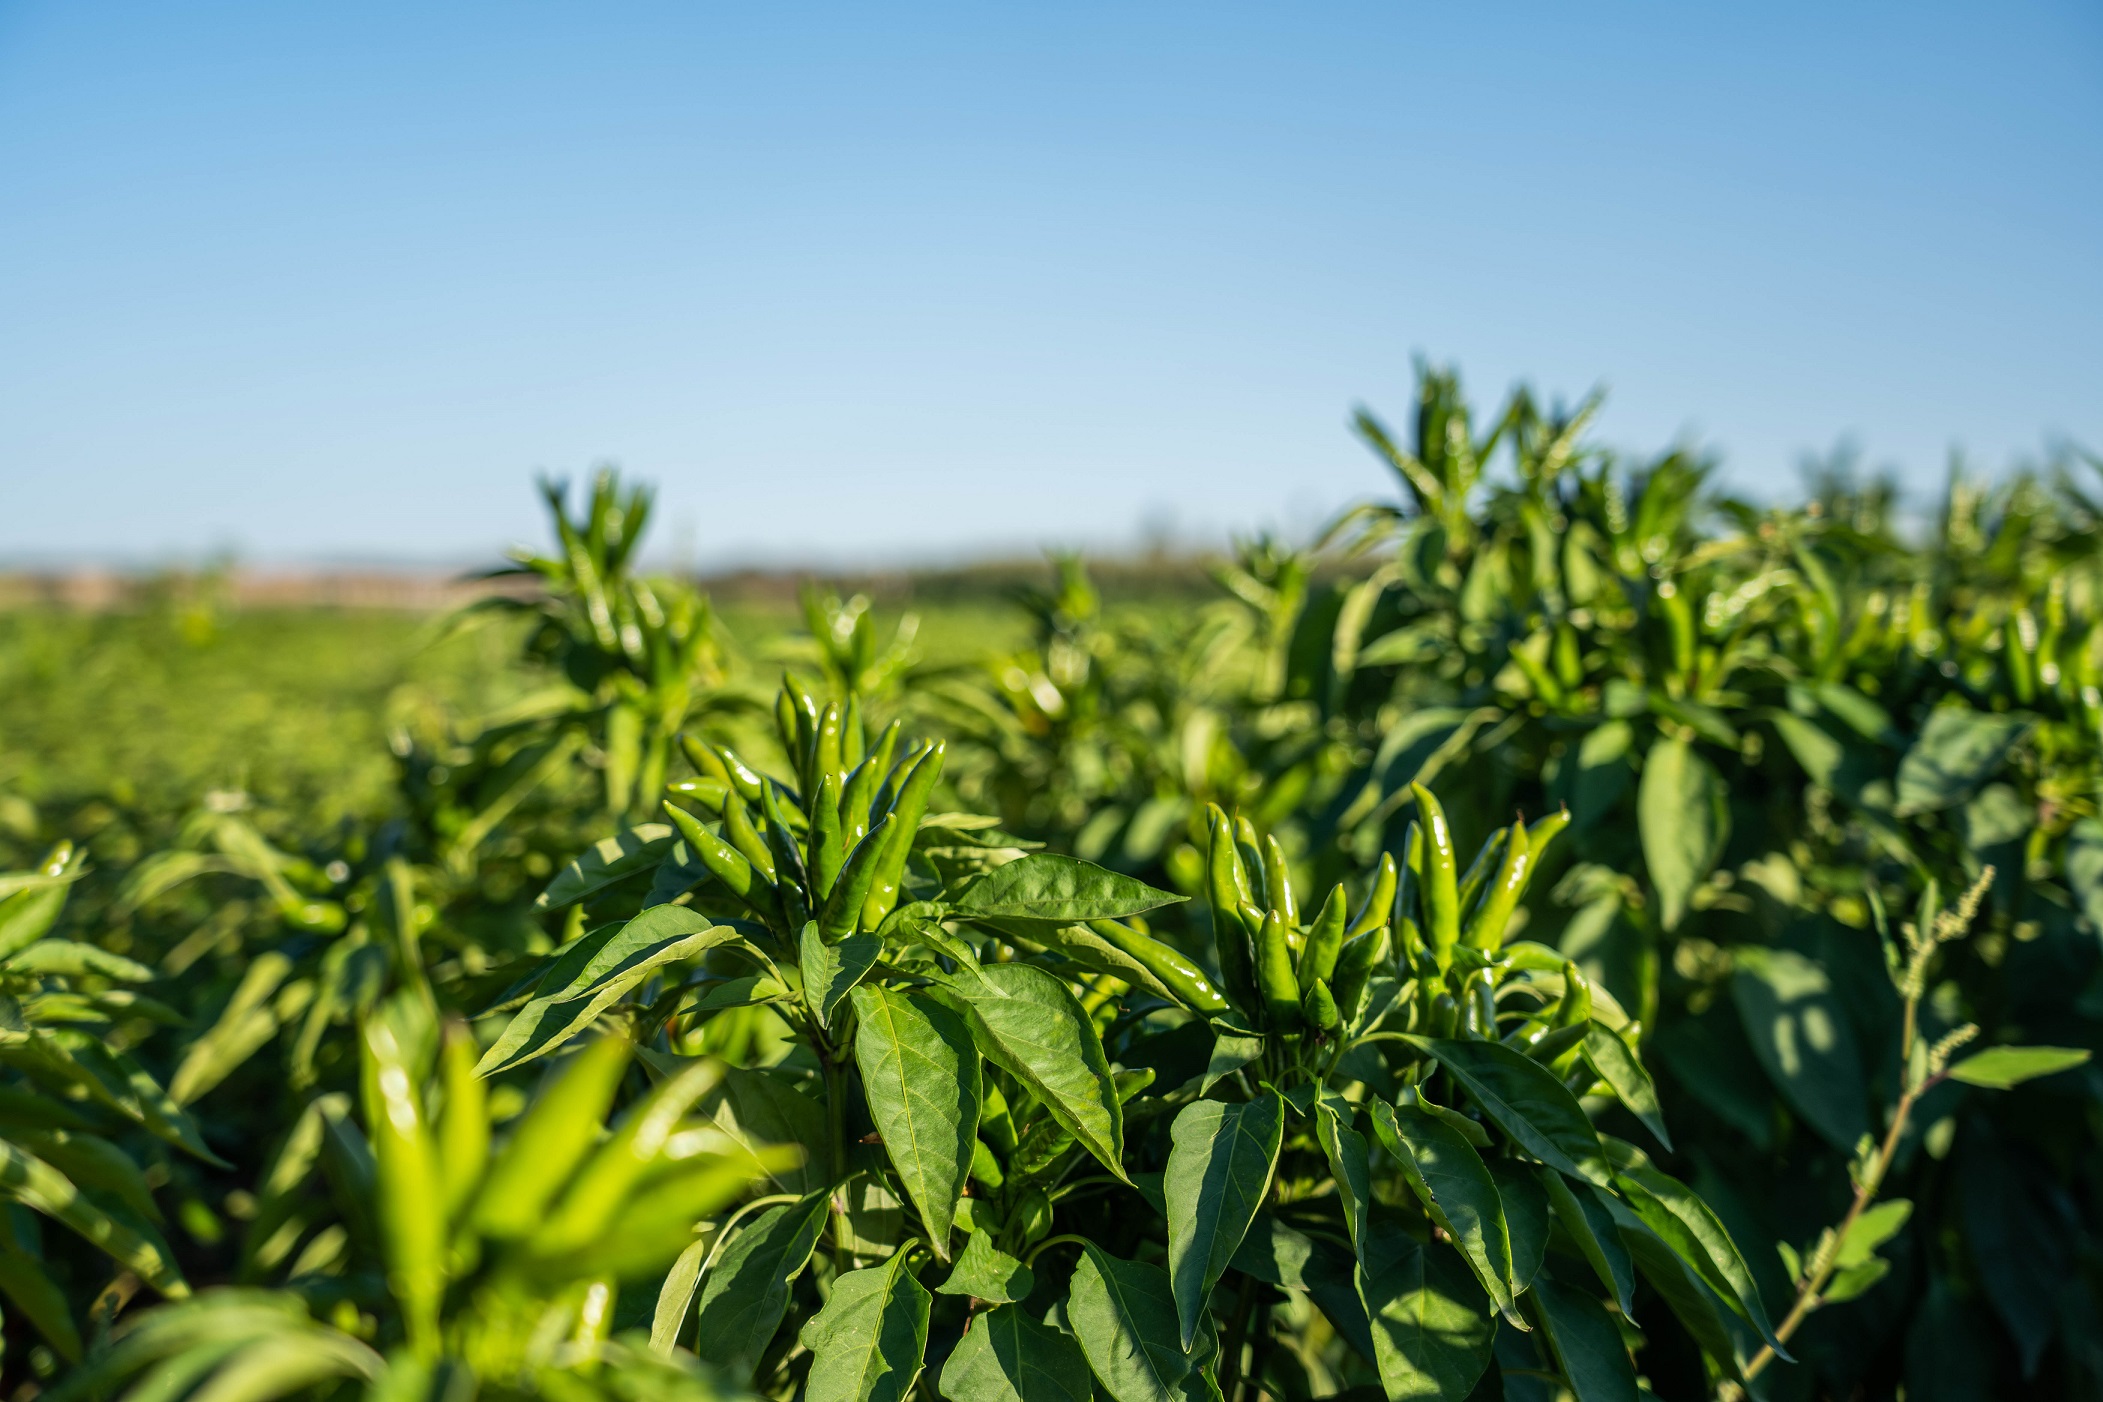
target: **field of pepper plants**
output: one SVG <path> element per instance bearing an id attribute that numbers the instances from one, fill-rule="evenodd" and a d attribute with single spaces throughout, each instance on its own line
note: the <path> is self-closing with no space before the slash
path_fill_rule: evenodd
<path id="1" fill-rule="evenodd" d="M 179 705 L 172 667 L 121 625 L 6 620 L 0 823 L 0 1387 L 16 1402 L 748 1398 L 837 1402 L 1162 1402 L 2103 1397 L 2103 830 L 2103 473 L 2078 456 L 1984 486 L 1955 478 L 1930 519 L 1905 519 L 1888 487 L 1831 475 L 1784 507 L 1733 501 L 1688 453 L 1626 459 L 1587 437 L 1597 401 L 1548 411 L 1523 392 L 1481 417 L 1450 373 L 1426 369 L 1406 421 L 1363 418 L 1369 496 L 1314 542 L 1243 541 L 1199 603 L 1108 604 L 1074 558 L 936 654 L 915 620 L 812 585 L 794 627 L 741 625 L 690 583 L 640 568 L 652 497 L 614 477 L 545 491 L 551 539 L 504 568 L 511 589 L 422 630 L 415 685 L 342 661 L 340 688 L 247 716 L 226 700 Z M 240 722 L 247 784 L 173 752 Z M 279 639 L 235 656 L 297 689 Z"/>

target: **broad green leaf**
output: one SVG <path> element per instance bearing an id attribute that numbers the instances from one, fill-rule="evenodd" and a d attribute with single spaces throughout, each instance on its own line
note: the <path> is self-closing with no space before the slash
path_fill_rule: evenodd
<path id="1" fill-rule="evenodd" d="M 1343 1111 L 1326 1098 L 1317 1103 L 1315 1114 L 1317 1137 L 1329 1165 L 1331 1176 L 1346 1214 L 1346 1220 L 1354 1250 L 1361 1249 L 1367 1235 L 1370 1204 L 1373 1200 L 1370 1177 L 1368 1146 L 1364 1136 L 1350 1126 Z"/>
<path id="2" fill-rule="evenodd" d="M 1633 1163 L 1620 1173 L 1617 1185 L 1632 1211 L 1718 1294 L 1783 1358 L 1789 1357 L 1772 1331 L 1756 1282 L 1739 1251 L 1713 1210 L 1687 1186 L 1653 1168 Z"/>
<path id="3" fill-rule="evenodd" d="M 940 1394 L 954 1402 L 1090 1402 L 1092 1387 L 1088 1363 L 1075 1338 L 1029 1318 L 1018 1305 L 1007 1304 L 971 1319 L 964 1336 L 946 1362 L 940 1378 Z"/>
<path id="4" fill-rule="evenodd" d="M 1694 891 L 1722 853 L 1728 834 L 1728 807 L 1723 783 L 1711 765 L 1684 739 L 1664 739 L 1653 745 L 1644 760 L 1638 796 L 1638 825 L 1646 865 L 1659 901 L 1659 921 L 1664 930 L 1674 929 L 1685 914 Z"/>
<path id="5" fill-rule="evenodd" d="M 1639 1395 L 1633 1365 L 1614 1319 L 1591 1295 L 1544 1277 L 1532 1288 L 1538 1317 L 1558 1367 L 1578 1402 L 1636 1402 Z"/>
<path id="6" fill-rule="evenodd" d="M 1558 1220 L 1625 1315 L 1633 1312 L 1634 1263 L 1601 1190 L 1583 1182 L 1573 1183 L 1552 1169 L 1540 1168 L 1534 1171 Z"/>
<path id="7" fill-rule="evenodd" d="M 1845 1012 L 1823 969 L 1792 950 L 1742 946 L 1733 951 L 1732 997 L 1756 1056 L 1783 1096 L 1830 1145 L 1849 1153 L 1869 1129 L 1866 1085 L 1861 1061 Z"/>
<path id="8" fill-rule="evenodd" d="M 963 1019 L 937 1001 L 879 985 L 865 985 L 852 991 L 858 1022 L 854 1046 L 872 1119 L 905 1189 L 919 1211 L 937 1256 L 945 1261 L 958 1198 L 969 1172 L 982 1099 L 979 1057 Z"/>
<path id="9" fill-rule="evenodd" d="M 931 1297 L 908 1269 L 912 1253 L 900 1252 L 879 1266 L 847 1273 L 835 1279 L 825 1307 L 804 1325 L 798 1338 L 814 1356 L 802 1396 L 806 1402 L 904 1402 L 923 1365 Z"/>
<path id="10" fill-rule="evenodd" d="M 1377 1271 L 1365 1269 L 1360 1285 L 1370 1319 L 1378 1372 L 1390 1402 L 1438 1402 L 1468 1396 L 1490 1363 L 1496 1322 L 1488 1301 L 1469 1269 L 1444 1247 L 1418 1245 L 1396 1233 L 1370 1255 L 1382 1263 Z"/>
<path id="11" fill-rule="evenodd" d="M 936 1289 L 936 1293 L 965 1296 L 998 1304 L 1015 1303 L 1026 1297 L 1033 1288 L 1035 1278 L 1032 1269 L 997 1247 L 990 1232 L 982 1230 L 971 1234 L 947 1279 Z"/>
<path id="12" fill-rule="evenodd" d="M 1861 1265 L 1873 1258 L 1875 1252 L 1901 1230 L 1911 1215 L 1912 1203 L 1904 1199 L 1893 1199 L 1875 1204 L 1858 1216 L 1841 1242 L 1835 1257 L 1836 1264 L 1843 1269 Z"/>
<path id="13" fill-rule="evenodd" d="M 767 1146 L 793 1146 L 801 1151 L 799 1165 L 775 1170 L 772 1176 L 778 1191 L 801 1194 L 826 1185 L 829 1157 L 824 1106 L 800 1091 L 790 1077 L 778 1070 L 734 1068 L 726 1072 L 721 1087 L 703 1102 L 703 1108 L 717 1126 L 756 1154 Z"/>
<path id="14" fill-rule="evenodd" d="M 688 1245 L 675 1260 L 659 1290 L 650 1330 L 650 1344 L 653 1351 L 668 1357 L 678 1344 L 687 1319 L 694 1311 L 694 1299 L 701 1271 L 714 1243 L 710 1237 L 700 1236 Z"/>
<path id="15" fill-rule="evenodd" d="M 657 866 L 670 853 L 677 835 L 668 824 L 652 823 L 640 825 L 597 843 L 561 869 L 535 903 L 536 910 L 560 909 L 588 897 L 609 886 Z"/>
<path id="16" fill-rule="evenodd" d="M 1894 812 L 1902 817 L 1949 807 L 1965 800 L 2001 768 L 2011 750 L 2028 732 L 2033 722 L 2027 717 L 1976 712 L 1962 705 L 1943 705 L 1931 712 L 1917 739 L 1902 758 L 1897 773 Z"/>
<path id="17" fill-rule="evenodd" d="M 1180 1402 L 1187 1395 L 1181 1385 L 1197 1364 L 1181 1346 L 1178 1318 L 1169 1275 L 1160 1267 L 1111 1257 L 1091 1243 L 1085 1246 L 1072 1278 L 1066 1315 L 1093 1372 L 1114 1402 Z"/>
<path id="18" fill-rule="evenodd" d="M 1264 1049 L 1264 1040 L 1259 1036 L 1244 1036 L 1222 1032 L 1216 1034 L 1211 1056 L 1201 1082 L 1201 1093 L 1208 1093 L 1214 1085 L 1261 1057 Z"/>
<path id="19" fill-rule="evenodd" d="M 1172 1145 L 1163 1181 L 1168 1231 L 1168 1264 L 1179 1321 L 1181 1346 L 1187 1351 L 1195 1345 L 1210 1294 L 1231 1261 L 1269 1189 L 1282 1140 L 1285 1106 L 1277 1092 L 1268 1090 L 1250 1102 L 1234 1105 L 1201 1099 L 1180 1111 L 1171 1127 Z"/>
<path id="20" fill-rule="evenodd" d="M 1533 1157 L 1565 1173 L 1606 1187 L 1613 1182 L 1597 1136 L 1576 1099 L 1552 1072 L 1521 1053 L 1497 1043 L 1438 1040 L 1409 1036 L 1405 1040 L 1439 1061 L 1495 1125 Z"/>
<path id="21" fill-rule="evenodd" d="M 565 984 L 544 988 L 516 1014 L 477 1065 L 477 1074 L 487 1076 L 548 1054 L 589 1028 L 598 1016 L 662 967 L 694 959 L 714 946 L 742 940 L 732 927 L 717 925 L 688 908 L 662 905 L 632 918 L 592 954 Z"/>
<path id="22" fill-rule="evenodd" d="M 145 1173 L 129 1155 L 106 1139 L 90 1134 L 64 1130 L 8 1129 L 4 1136 L 54 1167 L 78 1186 L 106 1193 L 146 1221 L 158 1223 L 163 1218 Z"/>
<path id="23" fill-rule="evenodd" d="M 1478 1152 L 1453 1127 L 1409 1104 L 1398 1108 L 1375 1098 L 1369 1106 L 1373 1124 L 1386 1149 L 1402 1167 L 1414 1191 L 1438 1224 L 1447 1230 L 1496 1308 L 1507 1311 L 1512 1307 L 1512 1252 L 1501 1199 L 1495 1182 Z"/>
<path id="24" fill-rule="evenodd" d="M 1080 859 L 1038 851 L 996 868 L 971 884 L 954 903 L 959 914 L 972 917 L 1016 918 L 1069 924 L 1094 919 L 1113 919 L 1145 912 L 1186 899 Z"/>
<path id="25" fill-rule="evenodd" d="M 2086 1064 L 2092 1055 L 2088 1050 L 2041 1046 L 2027 1047 L 2002 1046 L 1989 1048 L 1959 1061 L 1950 1067 L 1947 1074 L 1951 1079 L 1983 1088 L 2004 1090 L 2028 1080 L 2053 1074 Z"/>
<path id="26" fill-rule="evenodd" d="M 1067 986 L 1047 971 L 1023 964 L 988 964 L 979 972 L 963 972 L 941 985 L 965 1013 L 982 1054 L 1036 1095 L 1056 1121 L 1115 1176 L 1124 1178 L 1122 1112 L 1107 1059 L 1093 1025 Z"/>
<path id="27" fill-rule="evenodd" d="M 1634 1048 L 1618 1034 L 1595 1020 L 1589 1023 L 1581 1048 L 1584 1061 L 1668 1151 L 1673 1147 L 1664 1123 L 1655 1085 Z"/>
<path id="28" fill-rule="evenodd" d="M 851 935 L 832 945 L 822 941 L 815 921 L 804 924 L 799 944 L 799 961 L 805 999 L 823 1028 L 830 1030 L 832 1014 L 838 1003 L 865 978 L 882 952 L 882 942 L 873 934 Z"/>
<path id="29" fill-rule="evenodd" d="M 829 1194 L 819 1190 L 794 1203 L 771 1207 L 740 1227 L 704 1276 L 699 1302 L 695 1349 L 698 1356 L 741 1384 L 749 1381 L 785 1315 L 794 1281 L 804 1269 L 828 1217 Z"/>
<path id="30" fill-rule="evenodd" d="M 1536 1175 L 1539 1168 L 1508 1159 L 1496 1159 L 1488 1164 L 1501 1198 L 1512 1255 L 1512 1290 L 1515 1296 L 1529 1287 L 1542 1268 L 1549 1239 L 1551 1207 L 1546 1194 Z"/>
<path id="31" fill-rule="evenodd" d="M 1620 1231 L 1621 1239 L 1639 1273 L 1661 1297 L 1697 1345 L 1726 1376 L 1740 1376 L 1733 1337 L 1720 1311 L 1732 1305 L 1707 1284 L 1684 1259 L 1619 1200 L 1601 1193 L 1600 1200 L 1608 1206 Z"/>
<path id="32" fill-rule="evenodd" d="M 170 1299 L 186 1295 L 190 1292 L 171 1251 L 149 1227 L 128 1225 L 84 1196 L 63 1174 L 19 1146 L 0 1139 L 0 1196 L 10 1197 L 67 1225 Z"/>

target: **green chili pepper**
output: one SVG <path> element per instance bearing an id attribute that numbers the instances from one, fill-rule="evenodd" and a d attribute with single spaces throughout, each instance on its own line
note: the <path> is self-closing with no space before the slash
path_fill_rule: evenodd
<path id="1" fill-rule="evenodd" d="M 1271 875 L 1267 869 L 1260 840 L 1253 825 L 1247 818 L 1237 816 L 1234 821 L 1235 842 L 1247 882 L 1251 885 L 1254 904 L 1265 911 L 1277 908 L 1277 901 L 1270 892 Z"/>
<path id="2" fill-rule="evenodd" d="M 1269 905 L 1279 911 L 1288 927 L 1296 927 L 1299 923 L 1299 910 L 1291 882 L 1289 865 L 1282 848 L 1274 835 L 1267 834 L 1262 838 Z"/>
<path id="3" fill-rule="evenodd" d="M 1088 927 L 1106 941 L 1141 965 L 1192 1011 L 1208 1014 L 1226 1011 L 1228 1004 L 1201 970 L 1179 951 L 1145 934 L 1131 929 L 1118 921 L 1107 920 L 1089 920 Z"/>
<path id="4" fill-rule="evenodd" d="M 806 864 L 810 875 L 812 900 L 821 902 L 830 895 L 844 859 L 840 816 L 841 778 L 836 772 L 824 771 L 813 796 L 806 846 Z"/>
<path id="5" fill-rule="evenodd" d="M 889 814 L 895 820 L 888 830 L 862 914 L 862 928 L 875 930 L 896 905 L 914 840 L 940 774 L 946 753 L 946 743 L 938 741 L 924 752 L 899 787 L 897 799 Z"/>
<path id="6" fill-rule="evenodd" d="M 807 742 L 800 723 L 800 713 L 785 678 L 784 683 L 775 700 L 774 716 L 778 733 L 785 752 L 795 761 L 805 752 Z"/>
<path id="7" fill-rule="evenodd" d="M 923 744 L 916 744 L 908 747 L 904 755 L 886 774 L 878 789 L 872 808 L 873 817 L 889 813 L 895 805 L 901 788 L 928 747 Z"/>
<path id="8" fill-rule="evenodd" d="M 1302 998 L 1301 1013 L 1308 1026 L 1318 1033 L 1333 1032 L 1340 1024 L 1339 1008 L 1326 982 L 1318 978 L 1309 984 Z"/>
<path id="9" fill-rule="evenodd" d="M 1317 980 L 1326 981 L 1332 977 L 1345 936 L 1348 915 L 1344 887 L 1339 882 L 1332 889 L 1311 924 L 1298 960 L 1297 977 L 1303 987 Z"/>
<path id="10" fill-rule="evenodd" d="M 1544 1064 L 1552 1064 L 1582 1043 L 1589 1029 L 1588 1023 L 1580 1023 L 1573 1026 L 1556 1028 L 1552 1030 L 1538 1031 L 1522 1049 L 1529 1057 Z"/>
<path id="11" fill-rule="evenodd" d="M 1270 1029 L 1280 1034 L 1298 1031 L 1300 1024 L 1300 991 L 1293 970 L 1293 962 L 1282 913 L 1274 910 L 1265 915 L 1257 941 L 1256 977 Z"/>
<path id="12" fill-rule="evenodd" d="M 713 875 L 738 897 L 751 901 L 756 874 L 750 862 L 733 848 L 711 833 L 697 818 L 667 801 L 663 806 L 684 840 Z"/>
<path id="13" fill-rule="evenodd" d="M 1259 1006 L 1249 941 L 1251 934 L 1240 913 L 1247 879 L 1241 874 L 1230 823 L 1221 809 L 1214 805 L 1208 807 L 1209 828 L 1208 891 L 1212 909 L 1215 948 L 1225 994 L 1246 1012 L 1253 1014 Z"/>
<path id="14" fill-rule="evenodd" d="M 840 769 L 851 769 L 861 763 L 867 751 L 867 736 L 859 697 L 850 694 L 843 709 L 840 738 Z"/>
<path id="15" fill-rule="evenodd" d="M 724 837 L 731 845 L 771 887 L 777 884 L 778 878 L 771 847 L 760 835 L 742 801 L 734 797 L 726 802 L 724 814 Z"/>
<path id="16" fill-rule="evenodd" d="M 697 803 L 720 816 L 724 803 L 732 790 L 727 782 L 710 777 L 698 777 L 691 779 L 673 781 L 666 784 L 666 792 L 673 796 L 685 798 Z"/>
<path id="17" fill-rule="evenodd" d="M 1430 1009 L 1430 1023 L 1433 1036 L 1443 1038 L 1453 1037 L 1459 1018 L 1460 1004 L 1451 993 L 1440 991 L 1432 997 Z"/>
<path id="18" fill-rule="evenodd" d="M 1423 903 L 1428 925 L 1427 933 L 1430 946 L 1442 969 L 1450 960 L 1450 952 L 1460 935 L 1460 907 L 1453 839 L 1446 815 L 1438 800 L 1420 784 L 1411 784 L 1411 792 L 1419 807 L 1423 837 Z"/>
<path id="19" fill-rule="evenodd" d="M 1502 945 L 1507 925 L 1531 877 L 1533 868 L 1529 833 L 1522 822 L 1516 822 L 1505 834 L 1503 861 L 1463 935 L 1463 944 L 1477 950 L 1494 951 Z"/>
<path id="20" fill-rule="evenodd" d="M 1347 937 L 1354 937 L 1379 926 L 1391 923 L 1393 909 L 1397 901 L 1399 878 L 1398 866 L 1392 853 L 1382 852 L 1374 880 L 1363 907 L 1350 922 L 1345 931 Z"/>
<path id="21" fill-rule="evenodd" d="M 826 776 L 842 771 L 842 715 L 838 704 L 828 704 L 820 714 L 815 728 L 809 763 L 808 777 L 804 791 L 808 793 L 816 789 Z"/>
<path id="22" fill-rule="evenodd" d="M 1472 915 L 1498 867 L 1502 859 L 1509 834 L 1507 830 L 1499 829 L 1493 833 L 1478 851 L 1477 855 L 1457 885 L 1458 908 L 1463 917 L 1464 927 L 1468 917 Z"/>
<path id="23" fill-rule="evenodd" d="M 1331 990 L 1340 1018 L 1347 1024 L 1356 1019 L 1365 992 L 1372 976 L 1386 956 L 1389 940 L 1388 927 L 1380 926 L 1351 938 L 1343 947 L 1338 957 Z"/>
<path id="24" fill-rule="evenodd" d="M 722 1064 L 703 1060 L 690 1063 L 662 1082 L 624 1115 L 620 1123 L 584 1164 L 530 1241 L 535 1254 L 553 1256 L 584 1247 L 600 1236 L 646 1174 L 659 1166 L 667 1143 L 679 1129 L 688 1110 L 723 1079 Z"/>
<path id="25" fill-rule="evenodd" d="M 807 905 L 809 881 L 802 857 L 784 812 L 779 785 L 768 779 L 763 788 L 763 813 L 767 821 L 766 838 L 776 873 L 774 883 L 788 930 L 798 930 L 810 919 Z"/>
<path id="26" fill-rule="evenodd" d="M 1419 822 L 1412 820 L 1407 829 L 1403 846 L 1404 858 L 1400 875 L 1401 884 L 1398 890 L 1398 900 L 1403 914 L 1415 916 L 1419 913 L 1416 903 L 1421 902 L 1424 888 L 1424 841 L 1422 828 Z"/>
<path id="27" fill-rule="evenodd" d="M 896 815 L 890 815 L 881 820 L 857 845 L 844 861 L 819 917 L 820 936 L 830 943 L 854 933 L 876 881 L 884 847 Z"/>
<path id="28" fill-rule="evenodd" d="M 1471 977 L 1465 990 L 1466 1000 L 1463 1009 L 1464 1033 L 1474 1039 L 1495 1041 L 1497 1037 L 1497 1019 L 1494 992 L 1488 971 L 1479 971 Z"/>
<path id="29" fill-rule="evenodd" d="M 759 775 L 748 766 L 727 746 L 713 747 L 728 773 L 733 790 L 747 803 L 759 802 L 762 790 L 762 782 Z"/>
<path id="30" fill-rule="evenodd" d="M 1592 1009 L 1592 996 L 1588 981 L 1574 962 L 1565 961 L 1563 968 L 1565 990 L 1555 1009 L 1552 1021 L 1556 1028 L 1580 1026 L 1590 1020 Z"/>
<path id="31" fill-rule="evenodd" d="M 871 803 L 882 776 L 876 764 L 876 756 L 871 755 L 864 758 L 850 773 L 843 784 L 838 809 L 842 851 L 852 850 L 878 816 L 871 813 Z"/>
<path id="32" fill-rule="evenodd" d="M 731 781 L 731 775 L 721 759 L 707 743 L 694 736 L 681 732 L 677 738 L 680 746 L 698 777 L 716 779 L 727 787 Z"/>
<path id="33" fill-rule="evenodd" d="M 1572 817 L 1565 806 L 1556 813 L 1548 815 L 1536 821 L 1527 828 L 1527 840 L 1531 860 L 1530 867 L 1537 869 L 1546 848 L 1570 823 Z"/>
<path id="34" fill-rule="evenodd" d="M 883 779 L 891 772 L 903 732 L 902 720 L 895 720 L 885 728 L 871 754 L 865 758 L 872 775 L 872 794 L 880 791 Z M 872 821 L 881 814 L 871 816 Z"/>

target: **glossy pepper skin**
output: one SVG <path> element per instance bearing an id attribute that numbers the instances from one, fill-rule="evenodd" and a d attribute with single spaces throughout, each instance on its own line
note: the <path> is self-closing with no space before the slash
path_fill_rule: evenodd
<path id="1" fill-rule="evenodd" d="M 1355 1020 L 1372 975 L 1385 961 L 1390 941 L 1388 927 L 1380 926 L 1354 937 L 1345 944 L 1339 956 L 1331 986 L 1332 995 L 1342 1021 L 1347 1024 Z"/>
<path id="2" fill-rule="evenodd" d="M 862 929 L 876 930 L 896 905 L 913 842 L 944 764 L 946 743 L 937 742 L 922 753 L 911 772 L 902 779 L 890 815 L 891 821 L 862 912 Z"/>
<path id="3" fill-rule="evenodd" d="M 1191 1010 L 1207 1015 L 1227 1011 L 1228 1003 L 1201 970 L 1178 951 L 1163 943 L 1113 920 L 1088 921 L 1091 930 L 1145 968 Z"/>
<path id="4" fill-rule="evenodd" d="M 699 777 L 717 779 L 727 786 L 731 781 L 731 775 L 721 759 L 709 745 L 695 737 L 682 732 L 677 738 L 681 749 Z"/>
<path id="5" fill-rule="evenodd" d="M 1308 985 L 1302 999 L 1301 1009 L 1303 1018 L 1310 1029 L 1319 1034 L 1331 1033 L 1337 1029 L 1341 1021 L 1338 1007 L 1327 983 L 1319 978 Z"/>
<path id="6" fill-rule="evenodd" d="M 757 874 L 764 878 L 770 888 L 777 883 L 778 878 L 771 848 L 760 835 L 742 801 L 735 796 L 726 801 L 724 816 L 724 836 L 737 852 L 749 862 Z"/>
<path id="7" fill-rule="evenodd" d="M 1267 889 L 1270 907 L 1279 911 L 1288 927 L 1296 927 L 1299 923 L 1299 908 L 1291 885 L 1289 865 L 1283 850 L 1274 835 L 1265 834 L 1262 840 Z"/>
<path id="8" fill-rule="evenodd" d="M 1298 980 L 1304 988 L 1317 980 L 1326 981 L 1332 977 L 1345 938 L 1348 915 L 1343 886 L 1339 882 L 1331 891 L 1309 928 L 1297 965 Z"/>
<path id="9" fill-rule="evenodd" d="M 1425 932 L 1430 947 L 1442 969 L 1448 965 L 1460 935 L 1460 915 L 1457 864 L 1450 825 L 1439 801 L 1420 784 L 1411 784 L 1411 792 L 1419 807 L 1424 844 L 1423 903 L 1428 927 Z"/>
<path id="10" fill-rule="evenodd" d="M 768 825 L 765 835 L 777 875 L 775 884 L 789 929 L 799 929 L 811 919 L 805 903 L 808 878 L 802 858 L 787 820 L 779 787 L 770 780 L 765 783 L 762 801 L 764 814 Z"/>
<path id="11" fill-rule="evenodd" d="M 1286 925 L 1281 913 L 1274 910 L 1266 915 L 1257 941 L 1256 962 L 1257 984 L 1270 1030 L 1279 1033 L 1291 1033 L 1299 1030 L 1301 1023 L 1301 992 L 1296 979 Z"/>
<path id="12" fill-rule="evenodd" d="M 750 863 L 740 854 L 713 834 L 689 813 L 667 801 L 663 806 L 683 838 L 712 874 L 728 889 L 742 899 L 750 900 L 758 878 Z"/>
<path id="13" fill-rule="evenodd" d="M 1399 870 L 1394 854 L 1382 851 L 1374 880 L 1363 907 L 1351 920 L 1345 931 L 1346 938 L 1351 938 L 1391 922 L 1393 908 L 1397 901 Z"/>
<path id="14" fill-rule="evenodd" d="M 865 835 L 845 860 L 824 903 L 818 920 L 821 938 L 832 943 L 854 933 L 865 912 L 867 901 L 876 879 L 891 825 L 896 821 L 895 815 L 886 817 Z"/>
<path id="15" fill-rule="evenodd" d="M 822 900 L 830 895 L 845 856 L 842 840 L 840 807 L 841 781 L 836 773 L 825 771 L 812 796 L 806 855 L 813 899 Z"/>
<path id="16" fill-rule="evenodd" d="M 1247 881 L 1252 888 L 1254 902 L 1261 910 L 1276 909 L 1277 903 L 1270 891 L 1271 875 L 1267 869 L 1260 839 L 1252 823 L 1246 817 L 1235 817 L 1233 828 L 1236 846 Z"/>
<path id="17" fill-rule="evenodd" d="M 1217 805 L 1210 807 L 1208 890 L 1212 907 L 1215 948 L 1226 996 L 1251 1016 L 1259 1009 L 1249 931 L 1240 913 L 1246 901 L 1246 877 L 1242 877 L 1231 825 Z"/>
<path id="18" fill-rule="evenodd" d="M 1532 853 L 1528 833 L 1523 822 L 1516 822 L 1504 835 L 1502 859 L 1463 935 L 1463 942 L 1470 947 L 1487 952 L 1496 951 L 1503 943 L 1506 929 L 1532 874 Z"/>

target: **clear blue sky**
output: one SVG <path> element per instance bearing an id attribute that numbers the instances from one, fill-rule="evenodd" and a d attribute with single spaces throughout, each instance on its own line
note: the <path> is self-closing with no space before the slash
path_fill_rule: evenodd
<path id="1" fill-rule="evenodd" d="M 662 548 L 684 543 L 702 564 L 956 556 L 1052 542 L 1129 543 L 1147 522 L 1194 535 L 1307 523 L 1386 481 L 1344 425 L 1354 403 L 1405 415 L 1414 353 L 1455 360 L 1485 398 L 1524 377 L 1552 396 L 1609 385 L 1608 439 L 1635 448 L 1698 437 L 1750 491 L 1789 490 L 1801 455 L 1846 437 L 1930 487 L 1955 447 L 1996 468 L 2060 433 L 2103 445 L 2103 10 L 2078 3 L 1827 5 L 917 5 L 73 3 L 0 3 L 0 559 L 197 557 L 471 559 L 540 532 L 529 477 L 614 460 L 663 484 Z"/>

